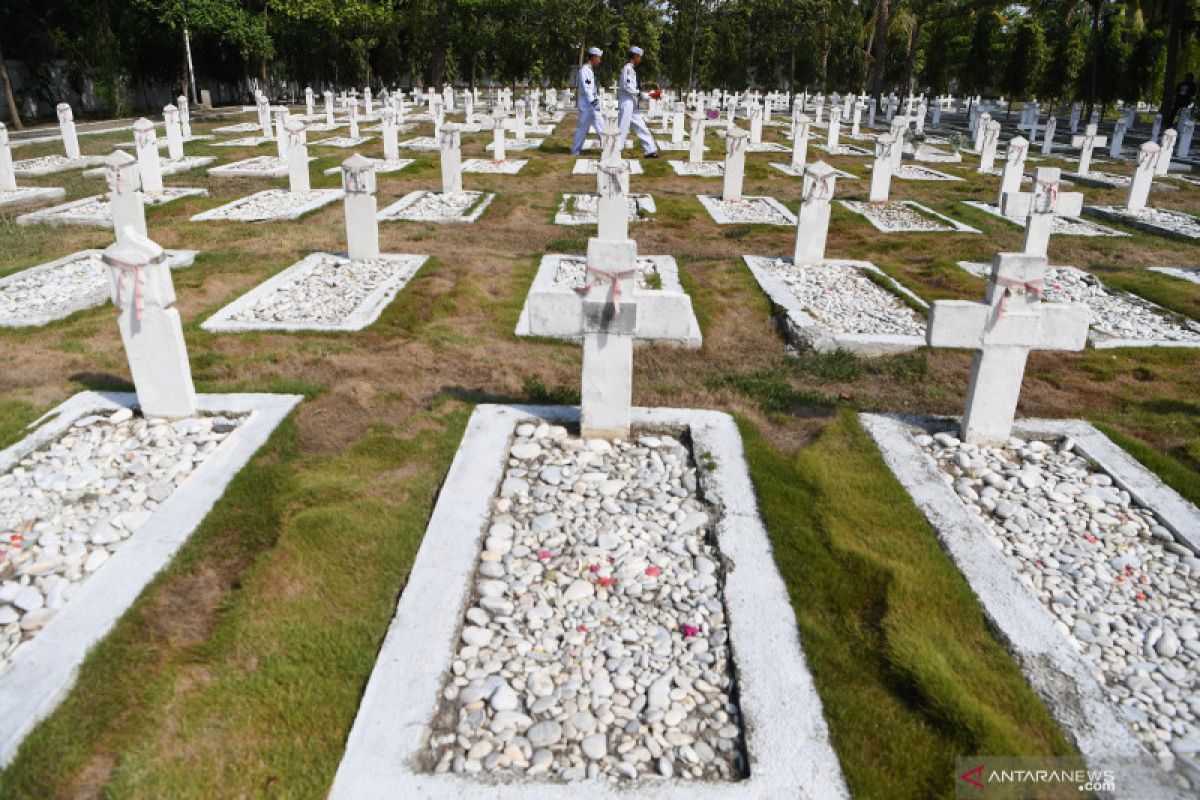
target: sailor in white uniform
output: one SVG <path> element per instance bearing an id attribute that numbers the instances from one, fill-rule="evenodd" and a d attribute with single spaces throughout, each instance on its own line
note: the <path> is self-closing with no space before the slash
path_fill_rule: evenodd
<path id="1" fill-rule="evenodd" d="M 660 158 L 659 152 L 648 127 L 638 109 L 639 101 L 649 99 L 650 95 L 640 91 L 637 74 L 635 68 L 642 60 L 643 50 L 637 46 L 630 48 L 630 59 L 623 67 L 620 80 L 618 104 L 619 112 L 620 143 L 619 148 L 623 149 L 631 127 L 641 143 L 647 158 Z"/>
<path id="2" fill-rule="evenodd" d="M 602 128 L 599 113 L 600 106 L 597 83 L 593 69 L 600 64 L 602 51 L 594 46 L 587 50 L 588 59 L 580 68 L 578 75 L 577 95 L 578 123 L 570 153 L 576 155 L 580 154 L 589 129 L 594 128 L 598 136 L 602 133 Z"/>

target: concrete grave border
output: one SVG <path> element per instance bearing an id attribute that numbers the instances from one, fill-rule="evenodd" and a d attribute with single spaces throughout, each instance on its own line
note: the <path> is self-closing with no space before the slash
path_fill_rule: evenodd
<path id="1" fill-rule="evenodd" d="M 65 197 L 66 192 L 64 188 L 50 187 L 41 187 L 25 186 L 12 191 L 0 191 L 0 210 L 10 210 L 57 200 Z"/>
<path id="2" fill-rule="evenodd" d="M 217 177 L 284 177 L 288 175 L 288 165 L 286 160 L 280 159 L 276 156 L 257 156 L 210 168 L 206 171 L 210 176 Z M 275 167 L 269 170 L 248 169 L 247 165 L 257 163 L 276 163 Z M 309 162 L 316 160 L 316 157 L 309 156 Z"/>
<path id="3" fill-rule="evenodd" d="M 1094 349 L 1154 347 L 1183 348 L 1200 348 L 1200 341 L 1184 341 L 1153 339 L 1129 339 L 1117 337 L 1094 329 L 1089 325 L 1087 339 Z M 1105 291 L 1131 304 L 1147 308 L 1156 314 L 1170 320 L 1183 317 L 1138 295 L 1108 286 L 1098 275 L 1067 265 L 1051 265 L 1055 269 L 1071 269 L 1097 279 Z M 992 267 L 990 263 L 960 260 L 956 262 L 961 269 L 986 281 L 990 276 Z M 1092 315 L 1089 308 L 1089 320 Z"/>
<path id="4" fill-rule="evenodd" d="M 432 195 L 439 195 L 443 192 L 436 190 L 416 190 L 405 195 L 401 198 L 378 212 L 377 220 L 381 222 L 398 221 L 445 223 L 473 223 L 479 218 L 495 198 L 495 193 L 471 190 L 465 190 L 465 193 L 482 197 L 470 209 L 470 213 L 464 216 L 450 216 L 428 219 L 407 218 L 401 215 L 411 207 L 416 206 L 426 197 Z"/>
<path id="5" fill-rule="evenodd" d="M 1109 237 L 1127 237 L 1131 234 L 1078 217 L 1063 217 L 1055 216 L 1052 221 L 1052 234 L 1058 236 Z M 998 206 L 988 202 L 973 200 L 963 200 L 964 204 L 1021 228 L 1025 228 L 1025 220 L 1013 219 L 1002 214 Z M 1062 229 L 1064 219 L 1068 228 Z"/>
<path id="6" fill-rule="evenodd" d="M 571 175 L 594 175 L 598 174 L 599 160 L 595 159 L 584 159 L 580 158 L 575 160 L 573 166 Z M 627 159 L 626 162 L 629 166 L 631 175 L 639 175 L 644 174 L 643 166 L 640 160 L 634 159 Z"/>
<path id="7" fill-rule="evenodd" d="M 532 138 L 521 140 L 505 140 L 505 150 L 514 152 L 540 149 L 544 140 L 540 138 Z M 485 150 L 490 151 L 494 149 L 494 142 L 488 142 L 485 147 Z"/>
<path id="8" fill-rule="evenodd" d="M 1182 794 L 1137 740 L 1121 711 L 1108 702 L 1093 665 L 1058 627 L 1050 611 L 1020 582 L 1001 549 L 989 539 L 984 524 L 963 503 L 907 429 L 910 424 L 933 432 L 954 426 L 955 420 L 925 416 L 859 414 L 860 423 L 876 444 L 888 466 L 935 531 L 942 545 L 971 587 L 992 627 L 1019 663 L 1026 678 L 1089 765 L 1098 769 L 1116 760 L 1121 783 L 1138 792 L 1117 791 L 1116 797 L 1184 798 Z M 1195 553 L 1200 547 L 1200 512 L 1104 435 L 1084 420 L 1025 419 L 1015 422 L 1013 435 L 1034 438 L 1073 438 L 1076 451 L 1095 462 L 1142 505 L 1154 509 L 1162 524 Z"/>
<path id="9" fill-rule="evenodd" d="M 282 221 L 294 220 L 336 201 L 342 197 L 343 193 L 341 189 L 314 189 L 310 192 L 313 196 L 308 202 L 284 212 L 261 216 L 238 218 L 223 217 L 221 214 L 230 212 L 258 197 L 270 194 L 289 194 L 288 189 L 268 189 L 232 201 L 192 216 L 189 221 L 255 222 Z"/>
<path id="10" fill-rule="evenodd" d="M 810 315 L 784 282 L 771 273 L 764 262 L 774 261 L 775 257 L 744 255 L 743 260 L 762 290 L 767 294 L 774 307 L 784 313 L 779 320 L 790 343 L 799 348 L 807 346 L 817 352 L 849 351 L 861 356 L 870 357 L 909 352 L 926 345 L 924 337 L 892 334 L 852 334 L 835 332 Z M 826 259 L 822 262 L 848 266 L 878 275 L 894 293 L 911 299 L 924 308 L 930 308 L 927 303 L 870 262 L 844 259 Z M 881 291 L 889 290 L 880 286 Z"/>
<path id="11" fill-rule="evenodd" d="M 359 146 L 374 140 L 375 137 L 361 137 L 355 138 L 347 136 L 336 136 L 311 142 L 309 146 L 331 147 L 345 149 Z"/>
<path id="12" fill-rule="evenodd" d="M 760 207 L 764 205 L 769 209 L 783 216 L 784 221 L 769 221 L 761 219 L 755 221 L 737 220 L 731 218 L 727 215 L 721 198 L 713 195 L 697 195 L 697 198 L 715 223 L 719 225 L 770 225 L 786 227 L 794 227 L 797 223 L 796 215 L 775 198 L 768 196 L 743 196 L 738 202 L 752 203 Z"/>
<path id="13" fill-rule="evenodd" d="M 889 201 L 890 204 L 904 205 L 917 210 L 922 214 L 934 217 L 952 227 L 951 231 L 941 230 L 911 229 L 890 229 L 883 227 L 873 218 L 852 204 L 857 203 L 869 206 L 867 201 L 856 201 L 838 200 L 840 204 L 849 211 L 865 219 L 874 227 L 882 233 L 922 233 L 927 234 L 950 233 L 966 233 L 981 234 L 980 230 L 953 219 L 913 200 Z"/>
<path id="14" fill-rule="evenodd" d="M 794 165 L 790 163 L 774 162 L 770 162 L 770 166 L 787 175 L 794 177 L 803 177 L 806 165 L 802 166 L 798 168 Z M 832 172 L 838 179 L 849 180 L 860 180 L 859 176 L 831 166 Z"/>
<path id="15" fill-rule="evenodd" d="M 1197 235 L 1192 235 L 1160 226 L 1129 214 L 1123 206 L 1088 206 L 1084 205 L 1084 214 L 1115 222 L 1123 223 L 1142 231 L 1182 241 L 1193 242 L 1200 240 L 1200 217 L 1183 212 L 1166 209 L 1150 209 L 1154 211 L 1187 218 L 1198 230 Z"/>
<path id="16" fill-rule="evenodd" d="M 734 782 L 702 782 L 644 777 L 633 783 L 515 781 L 502 783 L 418 771 L 415 765 L 427 746 L 429 724 L 437 710 L 473 580 L 482 538 L 516 425 L 533 417 L 560 425 L 578 422 L 578 408 L 481 405 L 472 414 L 436 505 L 368 683 L 331 790 L 331 798 L 414 797 L 477 800 L 567 800 L 583 793 L 599 800 L 615 800 L 650 791 L 663 800 L 730 800 L 745 797 L 849 798 L 802 648 L 787 592 L 771 554 L 772 548 L 760 517 L 737 426 L 729 415 L 714 411 L 633 408 L 632 421 L 637 428 L 689 429 L 706 497 L 723 509 L 716 536 L 727 569 L 723 595 L 729 618 L 730 642 L 750 763 L 750 777 Z"/>
<path id="17" fill-rule="evenodd" d="M 65 156 L 50 155 L 15 161 L 13 163 L 13 171 L 16 176 L 36 177 L 106 164 L 106 157 L 100 156 L 82 156 L 78 158 L 69 158 Z M 52 163 L 38 167 L 22 167 L 21 165 L 45 160 L 46 159 L 55 159 Z"/>
<path id="18" fill-rule="evenodd" d="M 108 228 L 113 227 L 110 201 L 107 194 L 86 197 L 19 215 L 16 219 L 17 225 L 26 226 L 38 224 Z M 192 196 L 208 197 L 208 189 L 199 188 L 164 187 L 164 193 L 160 195 L 147 195 L 140 192 L 144 205 L 148 207 L 161 205 Z M 107 216 L 101 217 L 71 212 L 76 210 L 105 203 Z"/>
<path id="19" fill-rule="evenodd" d="M 817 144 L 816 148 L 832 156 L 872 156 L 873 152 L 867 149 L 853 145 L 847 145 L 841 144 L 834 150 L 823 144 Z"/>
<path id="20" fill-rule="evenodd" d="M 270 294 L 297 274 L 310 270 L 324 257 L 333 257 L 349 263 L 349 259 L 341 255 L 321 252 L 309 255 L 255 287 L 218 311 L 201 324 L 201 328 L 211 332 L 230 333 L 269 330 L 276 331 L 359 331 L 373 323 L 426 262 L 429 256 L 405 254 L 379 254 L 378 260 L 396 261 L 406 265 L 368 295 L 341 323 L 291 322 L 247 322 L 234 319 L 235 315 L 252 305 L 262 297 Z"/>
<path id="21" fill-rule="evenodd" d="M 80 311 L 101 305 L 111 296 L 106 283 L 105 288 L 95 295 L 81 296 L 73 303 L 69 305 L 64 313 L 51 317 L 28 317 L 17 324 L 0 317 L 0 328 L 40 327 L 69 316 Z M 99 249 L 85 249 L 52 261 L 31 267 L 0 278 L 0 294 L 7 285 L 56 268 L 67 263 L 78 260 L 85 256 L 92 256 L 99 259 L 103 251 Z M 167 250 L 171 269 L 182 269 L 193 265 L 198 251 L 188 250 Z"/>
<path id="22" fill-rule="evenodd" d="M 200 524 L 232 480 L 303 397 L 296 395 L 248 394 L 198 394 L 198 410 L 209 414 L 244 413 L 250 414 L 227 439 L 158 507 L 147 521 L 131 535 L 106 564 L 77 587 L 70 602 L 46 624 L 42 631 L 14 654 L 10 666 L 0 681 L 0 767 L 10 764 L 21 742 L 43 718 L 52 713 L 73 687 L 80 664 L 94 645 L 104 638 L 146 586 L 167 565 Z M 10 470 L 22 457 L 61 436 L 76 419 L 95 413 L 111 413 L 138 403 L 134 393 L 85 392 L 73 396 L 33 424 L 46 423 L 18 443 L 0 452 L 0 471 Z"/>
<path id="23" fill-rule="evenodd" d="M 688 337 L 684 339 L 670 339 L 653 330 L 643 331 L 646 339 L 692 349 L 701 347 L 703 343 L 701 331 L 689 297 L 679 279 L 678 266 L 674 257 L 667 255 L 644 255 L 637 258 L 650 260 L 661 279 L 662 289 L 637 289 L 634 295 L 639 307 L 639 324 L 653 326 L 655 320 L 672 319 L 676 312 L 673 306 L 685 306 L 690 320 Z M 560 260 L 566 257 L 586 259 L 584 254 L 545 254 L 542 258 L 536 275 L 525 300 L 514 334 L 523 337 L 534 336 L 530 332 L 529 303 L 535 294 L 543 296 L 543 301 L 550 298 L 566 313 L 577 313 L 581 297 L 573 288 L 556 285 L 554 281 Z M 581 336 L 564 338 L 577 341 L 582 340 Z"/>
<path id="24" fill-rule="evenodd" d="M 568 198 L 595 197 L 595 193 L 572 193 L 568 192 L 561 195 L 560 203 L 553 222 L 557 225 L 575 226 L 580 225 L 598 225 L 598 213 L 588 218 L 580 218 L 566 211 Z M 644 211 L 648 214 L 653 214 L 657 212 L 656 205 L 652 196 L 648 194 L 631 194 L 626 196 L 630 202 L 636 204 L 628 219 L 630 223 L 647 221 L 642 217 L 636 211 Z"/>
<path id="25" fill-rule="evenodd" d="M 487 174 L 514 175 L 519 173 L 528 162 L 528 159 L 506 160 L 498 162 L 482 158 L 470 158 L 463 161 L 461 165 L 461 173 L 466 174 Z"/>
<path id="26" fill-rule="evenodd" d="M 963 178 L 918 164 L 902 163 L 898 169 L 893 170 L 892 177 L 899 180 L 930 182 L 964 182 Z M 870 173 L 873 164 L 864 165 Z M 920 171 L 921 175 L 914 175 L 913 170 Z"/>
<path id="27" fill-rule="evenodd" d="M 719 178 L 724 176 L 724 166 L 723 162 L 708 161 L 694 162 L 678 160 L 669 160 L 668 163 L 678 176 L 708 178 Z"/>
<path id="28" fill-rule="evenodd" d="M 210 146 L 219 147 L 255 147 L 276 141 L 275 137 L 253 136 L 215 142 Z"/>
<path id="29" fill-rule="evenodd" d="M 168 176 L 192 170 L 213 163 L 217 158 L 213 156 L 186 156 L 179 160 L 172 160 L 161 156 L 159 160 L 161 176 Z M 106 173 L 106 168 L 86 169 L 82 174 L 86 177 L 104 177 Z M 165 140 L 159 140 L 166 147 Z"/>
<path id="30" fill-rule="evenodd" d="M 368 159 L 374 164 L 374 172 L 378 175 L 399 172 L 416 162 L 414 159 L 398 159 L 393 161 L 389 161 L 380 159 Z M 326 169 L 323 174 L 328 175 L 339 175 L 341 172 L 341 165 Z M 285 165 L 283 174 L 287 175 L 287 170 Z"/>
<path id="31" fill-rule="evenodd" d="M 1200 267 L 1150 267 L 1149 270 L 1177 278 L 1195 283 L 1200 283 Z"/>

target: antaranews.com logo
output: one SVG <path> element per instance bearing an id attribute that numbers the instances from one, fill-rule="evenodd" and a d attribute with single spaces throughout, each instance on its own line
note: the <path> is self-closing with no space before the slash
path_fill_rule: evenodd
<path id="1" fill-rule="evenodd" d="M 956 765 L 955 798 L 973 798 L 977 800 L 995 800 L 1004 799 L 1037 800 L 1056 798 L 1087 798 L 1117 792 L 1119 770 L 1111 768 L 1089 768 L 1081 758 L 1063 757 L 1032 758 L 1022 757 L 996 757 L 978 756 L 957 759 Z"/>

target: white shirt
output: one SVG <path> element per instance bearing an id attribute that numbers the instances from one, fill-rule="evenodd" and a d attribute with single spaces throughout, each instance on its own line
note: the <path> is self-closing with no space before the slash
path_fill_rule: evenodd
<path id="1" fill-rule="evenodd" d="M 620 93 L 622 99 L 631 98 L 636 101 L 649 98 L 647 94 L 640 92 L 638 79 L 636 71 L 632 62 L 627 62 L 622 69 L 620 85 Z"/>
<path id="2" fill-rule="evenodd" d="M 597 87 L 593 69 L 590 63 L 584 63 L 580 68 L 578 76 L 578 108 L 590 108 L 597 95 Z"/>

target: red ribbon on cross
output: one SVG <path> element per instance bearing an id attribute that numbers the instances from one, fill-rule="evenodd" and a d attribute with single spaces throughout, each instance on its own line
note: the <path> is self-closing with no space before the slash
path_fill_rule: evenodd
<path id="1" fill-rule="evenodd" d="M 620 310 L 620 299 L 622 292 L 620 280 L 630 278 L 636 275 L 636 269 L 626 270 L 618 272 L 606 271 L 589 265 L 586 272 L 590 276 L 597 276 L 609 282 L 612 288 L 610 292 L 610 298 L 615 310 L 618 314 Z M 584 286 L 574 289 L 578 294 L 585 295 L 600 282 L 593 277 Z"/>
<path id="2" fill-rule="evenodd" d="M 121 304 L 127 278 L 132 278 L 133 285 L 134 320 L 139 319 L 143 312 L 143 286 L 144 280 L 142 270 L 148 264 L 137 264 L 116 259 L 105 255 L 104 260 L 105 264 L 118 270 L 117 291 L 117 303 Z"/>
<path id="3" fill-rule="evenodd" d="M 1044 279 L 1037 279 L 1030 281 L 1022 281 L 997 277 L 995 281 L 996 285 L 1004 287 L 1004 292 L 999 302 L 997 315 L 995 321 L 989 326 L 989 330 L 1002 320 L 1005 314 L 1008 299 L 1017 289 L 1022 293 L 1028 292 L 1033 294 L 1040 299 L 1044 292 Z"/>

